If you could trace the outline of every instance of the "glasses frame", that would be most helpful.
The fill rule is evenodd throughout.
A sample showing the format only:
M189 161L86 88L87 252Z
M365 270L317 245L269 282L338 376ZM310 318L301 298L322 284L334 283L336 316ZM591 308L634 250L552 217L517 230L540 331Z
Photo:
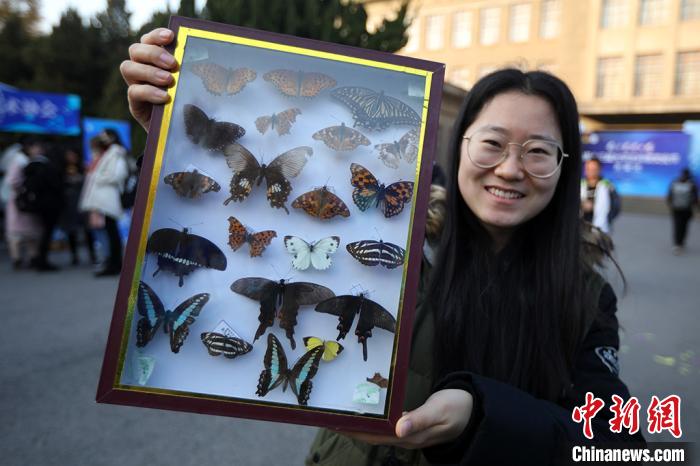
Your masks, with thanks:
M559 150L562 156L558 163L557 167L548 175L537 175L530 172L526 167L524 163L524 146L533 141L541 142L541 139L530 139L522 143L511 142L507 142L499 160L493 164L486 165L475 162L469 151L469 144L474 134L478 133L478 131L470 136L463 136L462 139L467 141L467 146L466 150L470 161L477 167L485 169L496 167L505 161L509 154L509 146L514 145L520 148L518 157L521 161L523 168L530 176L541 179L546 179L552 177L560 168L565 158L569 157L569 154L564 152L562 146L558 143L553 141L545 140L544 141L555 145Z

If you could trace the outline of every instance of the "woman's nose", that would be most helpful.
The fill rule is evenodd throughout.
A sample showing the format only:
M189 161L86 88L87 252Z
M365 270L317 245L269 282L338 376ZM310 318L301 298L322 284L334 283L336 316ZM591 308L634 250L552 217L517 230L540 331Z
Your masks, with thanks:
M506 157L500 164L495 167L494 173L498 176L507 179L520 180L524 178L525 174L521 156L522 147L518 145L509 145L506 149L507 153Z

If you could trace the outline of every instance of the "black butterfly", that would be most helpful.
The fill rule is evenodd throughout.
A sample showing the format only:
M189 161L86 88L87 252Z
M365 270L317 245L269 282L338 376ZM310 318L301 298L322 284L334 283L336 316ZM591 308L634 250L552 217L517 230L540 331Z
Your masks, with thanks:
M359 313L359 318L355 332L358 337L358 341L363 347L363 359L367 361L367 338L371 337L372 330L375 326L391 332L395 332L396 320L387 310L377 303L367 298L363 292L358 295L346 295L334 297L321 302L315 307L315 311L339 316L339 323L337 327L339 333L337 340L343 339L351 328L355 315Z
M292 188L289 178L293 178L299 175L307 161L306 157L313 154L313 149L304 145L290 150L278 156L268 165L259 163L253 154L240 144L232 144L224 150L227 163L234 172L230 185L231 196L223 202L225 206L231 201L237 202L242 201L249 195L254 186L259 186L264 177L267 184L267 198L272 208L283 208L289 215L289 211L285 205Z
M264 396L270 391L282 384L284 392L289 384L298 401L299 405L306 406L312 389L312 384L311 380L315 375L318 369L319 363L324 351L324 345L317 346L308 351L289 369L285 352L280 342L271 332L268 336L268 345L264 360L264 369L260 375L256 392L257 396Z
M184 117L186 133L190 140L196 144L200 144L207 149L213 151L221 151L226 146L233 143L245 134L245 129L237 124L229 122L218 122L214 119L209 118L205 112L195 105L189 104L184 106Z
M347 106L352 112L355 125L371 130L383 130L392 125L421 125L421 117L414 109L398 99L385 95L383 91L378 92L362 87L341 87L333 90L330 95Z
M164 333L169 334L171 351L177 354L189 332L189 326L195 321L194 317L198 316L201 310L208 301L210 296L207 292L192 296L178 306L173 311L165 310L161 301L152 289L145 282L140 282L138 290L137 307L139 313L142 317L137 323L137 347L143 347L152 340L161 324L163 324Z
M367 240L358 241L346 244L347 251L357 260L361 263L368 266L374 266L381 265L389 269L395 268L403 264L405 259L405 249L391 243L381 241Z
M229 336L215 332L205 332L201 334L201 339L211 356L217 356L222 354L229 359L233 359L239 356L250 352L253 348L251 344L240 338Z
M223 271L227 266L227 261L223 252L213 243L207 239L197 235L189 234L187 227L181 231L167 228L154 231L149 238L146 247L146 252L156 254L158 267L152 276L156 276L161 269L172 273L179 278L179 286L182 287L184 282L184 276L199 268L211 268Z
M301 282L289 283L284 280L274 281L263 278L253 277L237 279L231 286L232 291L260 302L259 326L254 337L255 342L267 329L273 325L275 316L279 314L280 322L280 328L284 329L293 349L297 346L293 337L299 306L316 304L334 296L333 292L324 286L307 282Z

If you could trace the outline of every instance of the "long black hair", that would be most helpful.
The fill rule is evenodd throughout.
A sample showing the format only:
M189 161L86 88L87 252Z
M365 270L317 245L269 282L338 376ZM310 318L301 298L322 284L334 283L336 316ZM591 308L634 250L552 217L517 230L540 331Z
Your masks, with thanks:
M556 401L568 385L573 361L583 334L592 304L583 292L582 266L580 262L579 195L581 171L581 146L577 106L572 93L562 81L548 73L503 69L488 75L476 83L464 100L449 146L452 160L447 189L445 225L428 293L435 313L434 374L437 379L453 371L467 370L514 385L540 398ZM553 107L562 135L564 152L570 155L561 165L561 174L552 199L542 212L519 227L503 250L495 251L491 238L461 196L457 179L463 135L487 103L497 95L511 90L543 98Z

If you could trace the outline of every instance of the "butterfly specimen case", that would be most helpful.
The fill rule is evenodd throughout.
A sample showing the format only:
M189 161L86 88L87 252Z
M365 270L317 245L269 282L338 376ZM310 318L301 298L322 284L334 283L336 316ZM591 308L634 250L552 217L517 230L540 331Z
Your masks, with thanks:
M406 57L173 16L170 26L177 35L171 50L179 62L169 104L154 109L126 253L97 396L99 402L123 404L386 433L401 415L422 257L425 220L435 144L444 65Z

